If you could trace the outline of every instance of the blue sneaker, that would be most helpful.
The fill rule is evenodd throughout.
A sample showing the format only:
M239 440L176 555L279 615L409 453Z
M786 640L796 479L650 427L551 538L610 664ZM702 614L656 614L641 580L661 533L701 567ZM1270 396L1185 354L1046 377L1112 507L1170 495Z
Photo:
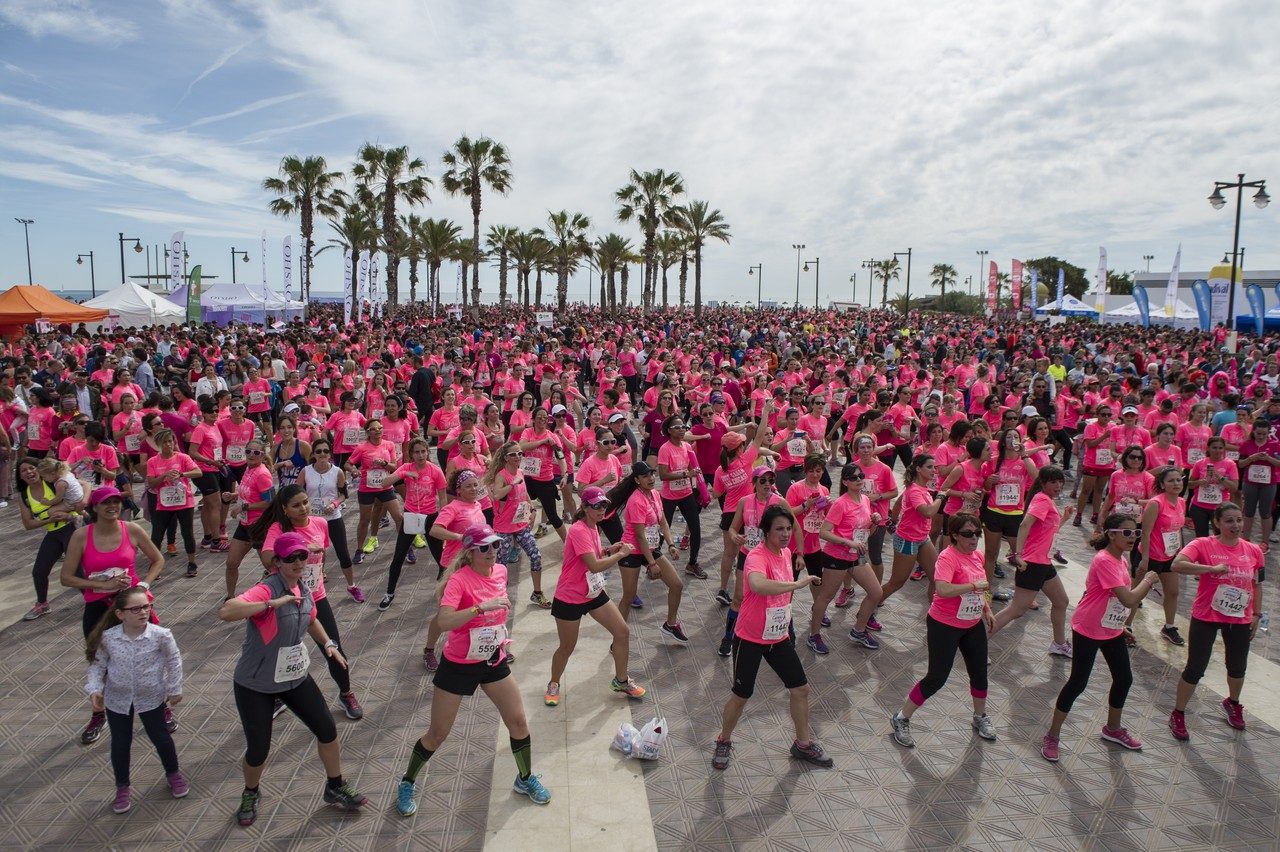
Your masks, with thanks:
M643 600L637 595L632 600L630 603L631 607L636 609L643 608L644 604Z
M849 633L849 638L855 643L861 645L866 648L874 650L880 648L880 643L876 638L872 636L870 630L866 631L860 632L855 629L851 629Z
M521 779L518 775L513 785L513 790L518 793L526 795L536 804L548 804L551 798L550 792L541 784L539 775L532 775L527 779Z
M808 647L816 653L820 655L828 655L829 649L821 634L811 634L807 640Z
M417 812L418 805L416 784L401 779L398 785L397 790L397 809L402 816L410 816Z

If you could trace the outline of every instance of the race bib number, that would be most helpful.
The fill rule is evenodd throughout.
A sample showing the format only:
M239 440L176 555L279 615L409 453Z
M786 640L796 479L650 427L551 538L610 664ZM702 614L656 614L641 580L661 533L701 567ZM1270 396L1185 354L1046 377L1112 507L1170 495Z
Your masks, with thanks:
M310 593L314 593L319 589L323 574L323 553L310 555L301 578L301 585Z
M1245 616L1251 599L1251 591L1230 585L1222 584L1217 587L1211 600L1211 608L1222 615L1234 618L1241 618Z
M184 483L179 482L163 486L159 489L158 496L159 502L162 507L169 508L176 508L183 507L187 501L187 489Z
M1171 557L1181 548L1181 538L1180 531L1174 530L1172 531L1167 531L1162 534L1162 542L1165 552Z
M212 458L215 463L221 463L223 459L223 448L220 446L214 446L212 452Z
M229 463L243 463L246 459L246 446L241 444L234 444L226 447L226 458Z
M1252 483L1261 484L1265 485L1270 484L1271 476L1271 465L1266 465L1255 464L1249 466L1247 470L1247 480Z
M249 397L249 404L256 406L264 405L265 401L265 394L262 392L250 392Z
M874 481L868 478L869 479L864 479L862 486L862 493L866 495L872 495L876 490L876 485Z
M1118 513L1136 519L1140 517L1141 513L1141 506L1137 501L1131 498L1124 498L1116 505L1115 510Z
M1205 458L1205 454L1204 450L1197 448L1192 448L1188 450L1187 459L1189 463L1195 463Z
M304 643L300 644L279 648L274 676L275 683L288 683L304 677L309 667L310 655Z
M488 626L471 628L469 632L470 641L467 656L468 661L485 661L493 656L507 636L507 631L505 625Z
M807 440L803 438L792 438L787 442L786 447L788 455L798 458L803 457L807 451Z
M802 523L802 528L805 533L814 534L820 533L824 517L816 512L810 512L805 517Z
M387 471L380 469L371 469L366 472L366 483L368 488L373 489L381 489L387 476Z
M411 512L403 512L403 534L422 535L426 533L426 514Z
M1239 461L1240 455L1239 450L1228 450L1225 457L1233 461Z
M1020 483L998 483L996 487L995 496L995 505L1004 508L1009 508L1016 507L1021 505L1022 492Z
M478 486L476 493L476 500L484 500L488 495L487 490L487 486L482 484Z
M379 408L375 408L370 411L371 419L382 419L385 410Z
M136 453L140 450L142 439L141 434L125 435L125 446L126 452L132 453Z
M354 446L366 442L367 434L364 430L358 427L349 427L343 429L343 443L349 446Z
M977 592L967 592L961 595L959 607L956 616L958 620L967 621L976 621L982 616L984 605L983 595Z
M526 456L521 460L520 469L522 473L528 476L537 477L541 475L543 464L543 459L532 456Z
M525 501L521 501L518 505L516 509L512 520L513 524L528 524L531 520L532 511L530 502Z
M856 545L865 547L869 536L869 530L864 528L860 529L856 529L853 531L852 540Z
M744 527L744 545L747 550L751 550L758 546L762 540L762 532L761 528L753 526Z
M1102 467L1111 466L1114 462L1114 455L1112 450L1099 447L1096 453L1096 464Z
M661 533L659 524L651 524L644 527L644 534L647 545L652 550L657 548L661 541Z
M1113 595L1109 599L1100 620L1100 627L1110 630L1123 629L1130 610Z
M597 572L587 571L585 576L588 595L593 598L604 592L606 583L605 572Z
M961 511L967 513L973 514L977 512L979 507L979 498L975 497L967 496L961 500Z
M630 476L632 469L632 465L628 463L621 465L621 474L623 478Z
M772 642L786 638L791 620L791 606L789 605L778 607L769 607L765 609L764 625L761 637L763 641Z
M476 375L476 382L487 387L491 382L491 375L487 372L478 372Z
M1222 486L1215 484L1202 484L1197 491L1197 499L1202 503L1215 505L1222 503Z
M38 422L29 421L26 427L26 431L28 440L38 440L40 437L40 430Z

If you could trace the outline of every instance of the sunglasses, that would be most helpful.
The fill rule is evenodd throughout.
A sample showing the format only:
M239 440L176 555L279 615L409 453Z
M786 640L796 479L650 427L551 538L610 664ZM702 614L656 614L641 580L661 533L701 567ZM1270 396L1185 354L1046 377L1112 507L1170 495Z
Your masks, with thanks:
M474 545L471 549L483 554L487 554L497 546L494 544L484 544L482 545Z
M506 458L519 458L524 456L524 453L521 451L514 451L506 454Z
M585 503L584 505L589 508L596 510L602 510L606 509L609 505L607 501L596 503Z
M756 480L757 482L768 483L772 484L776 482L776 477L772 476L761 476Z
M137 614L149 612L153 609L153 603L145 603L140 605L130 607L126 607L121 611Z
M964 530L958 531L953 534L957 537L966 538L977 538L979 534L979 530L968 529L970 530Z
M282 557L281 561L289 563L298 562L304 562L308 559L309 553L304 551L302 552L297 552L292 554L287 557Z
M458 443L465 445L474 445L477 443L475 439L469 439L467 440L463 440Z
M1139 534L1139 531L1135 529L1113 529L1106 532L1119 534L1126 539L1131 538Z
M617 441L613 439L603 439L597 442L602 446L610 446L617 445Z
M313 455L326 454L331 454L332 450L325 448L313 448Z
M265 450L246 450L246 455L251 456L260 456L265 454Z
M866 479L865 475L852 475L845 477L845 481L862 481Z
M243 405L232 405L229 410L238 411L243 411L247 408Z

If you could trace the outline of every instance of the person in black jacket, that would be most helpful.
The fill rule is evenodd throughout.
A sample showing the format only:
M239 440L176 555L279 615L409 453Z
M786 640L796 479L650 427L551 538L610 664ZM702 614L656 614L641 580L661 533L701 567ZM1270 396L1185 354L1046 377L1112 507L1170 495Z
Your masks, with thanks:
M413 361L415 368L406 392L414 401L420 422L425 423L429 420L434 408L434 397L435 373L429 368L424 366L421 356L414 356Z

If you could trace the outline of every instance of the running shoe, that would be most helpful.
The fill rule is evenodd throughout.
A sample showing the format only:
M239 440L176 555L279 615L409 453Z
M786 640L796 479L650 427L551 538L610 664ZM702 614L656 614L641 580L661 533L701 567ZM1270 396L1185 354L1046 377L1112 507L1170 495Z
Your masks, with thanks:
M273 705L272 716L273 719L279 716L287 709L287 705L280 699L276 698Z
M1055 763L1059 761L1059 748L1060 742L1058 738L1050 735L1045 735L1042 742L1041 754L1047 761Z
M924 569L917 565L910 574L910 580L917 581L924 579L926 575L925 574Z
M732 602L732 598L729 592L723 588L717 591L715 597L716 601L722 606L730 606Z
M822 768L831 768L834 764L833 759L826 755L821 747L815 740L811 740L807 745L802 746L794 740L790 748L790 754L793 758L806 761Z
M427 546L427 542L425 538L422 534L416 534L413 541L413 546L416 548L423 548Z
M727 768L731 758L732 745L730 741L717 738L713 754L712 765L714 769L723 770Z
M131 807L131 798L132 790L129 785L118 786L115 798L111 807L113 812L117 814L123 814L129 811Z
M352 720L358 720L362 718L363 714L362 708L353 692L344 695L340 695L339 700L347 717Z
M880 645L879 641L871 635L870 631L859 631L855 629L850 629L849 637L854 643L872 650L879 649Z
M416 551L409 549L406 554L406 562L409 564L416 564L417 560Z
M528 779L522 779L518 775L513 784L514 792L528 796L530 800L537 804L544 805L549 803L551 799L551 793L541 784L540 775L531 775Z
M1078 528L1082 527L1082 517L1078 512L1072 522L1072 526Z
M1183 646L1185 642L1177 627L1170 625L1162 628L1160 632L1161 637L1165 640L1176 646Z
M189 563L187 567L185 576L188 578L195 578L198 574L198 565L195 563Z
M984 713L980 715L975 713L972 717L972 725L980 737L986 740L992 741L996 740L996 732L993 724L988 715Z
M1052 557L1053 561L1061 565L1067 565L1068 561L1062 554L1060 550L1054 550Z
M881 632L883 628L874 615L869 617L867 624L867 629L871 631Z
M352 585L347 589L352 598L358 603L363 603L366 599L362 590L357 585Z
M439 666L439 661L435 652L432 648L424 649L422 660L424 667L428 672L435 672Z
M696 562L690 562L686 568L686 573L698 579L703 580L708 579L708 573Z
M231 549L228 541L225 537L217 539L209 548L211 553L226 553ZM191 576L191 567L189 564L188 569L188 576Z
M625 681L620 681L616 678L611 679L610 688L612 691L622 693L633 699L637 699L641 698L646 694L646 690L629 678Z
M164 707L163 720L167 733L173 733L177 731L178 725L176 718L174 716L172 708L167 705Z
M257 817L257 806L260 796L260 791L250 791L246 789L242 793L240 805L236 815L239 825L243 827L248 827L254 824Z
M1098 523L1099 519L1098 515L1099 514L1095 513L1091 515L1091 524L1096 527Z
M364 560L364 556L363 552L357 551L352 557L352 561L353 565L357 565L362 564Z
M1012 592L1007 589L1000 589L992 593L992 600L998 602L1009 602L1012 598Z
M1126 646L1130 648L1136 647L1137 643L1136 635L1130 626L1126 626L1122 629L1124 630L1123 635Z
M810 635L806 641L807 646L817 654L826 656L829 652L829 648L820 633L816 633Z
M548 525L544 523L540 523L536 529L535 538L540 538L546 535L549 529Z
M849 606L852 601L852 595L850 590L842 586L835 598L834 605L838 608L845 608Z
M720 642L717 653L721 658L726 658L731 656L732 648L732 638L725 636Z
M631 600L630 605L633 609L638 609L643 608L644 604L643 600L637 595Z
M1005 570L1001 566L997 564L994 570L994 577L998 579L1006 579L1006 574Z
M1246 726L1242 704L1229 698L1224 698L1220 704L1226 716L1228 724L1232 727L1239 730L1244 730Z
M189 794L189 785L182 773L179 770L173 773L166 775L166 779L169 785L171 792L173 798L183 798Z
M402 779L398 784L396 797L397 809L401 816L410 816L416 813L418 807L417 798L417 789L415 784Z
M166 547L166 551L167 555L172 556L177 554L176 542L169 542Z
M372 554L376 549L378 545L378 540L376 536L370 535L367 538L363 546L362 551L365 554Z
M46 602L35 604L23 617L22 620L27 621L32 621L44 616L50 612L50 605Z
M542 609L550 609L553 603L540 591L533 591L530 596L530 602Z
M386 611L391 605L394 599L395 595L390 592L383 597L378 606L379 611Z
M105 712L93 712L88 723L82 732L80 740L83 745L89 745L95 743L102 735L106 720Z
M201 540L200 545L199 545L201 549L208 549L212 546L213 540L213 536L205 534Z
M325 802L345 811L355 811L367 804L367 798L357 793L349 783L344 783L337 787L326 786L323 797Z
M386 529L390 527L391 523L389 516L385 515L381 519L379 523L379 529Z
M1104 725L1101 732L1101 738L1106 741L1118 744L1127 749L1136 751L1142 749L1142 742L1135 737L1122 727L1116 729L1112 729Z
M821 626L825 628L829 628L832 622L829 616L824 615L820 622Z
M893 738L900 745L907 748L915 748L915 743L911 731L911 725L910 720L902 715L900 711L891 717L891 722L893 730Z
M661 631L671 636L681 642L688 642L688 638L682 629L680 623L669 624L665 622L661 626Z
M549 682L544 693L544 703L546 706L553 707L558 705L560 692L558 683Z
M1176 709L1171 712L1168 723L1172 734L1174 738L1181 741L1185 741L1189 740L1189 735L1185 720L1185 713Z
M1071 658L1073 653L1072 643L1068 640L1063 643L1051 642L1048 651L1050 655Z

